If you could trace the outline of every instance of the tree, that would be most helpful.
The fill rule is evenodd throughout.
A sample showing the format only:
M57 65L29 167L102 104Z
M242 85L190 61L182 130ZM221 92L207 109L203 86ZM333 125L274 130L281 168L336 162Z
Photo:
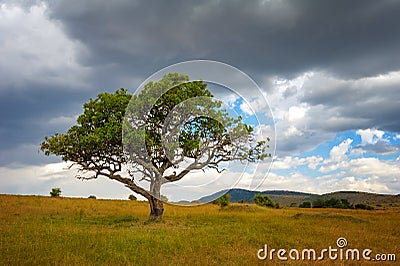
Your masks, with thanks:
M254 201L257 205L261 206L270 207L276 207L275 204L271 198L267 195L262 195L259 193L254 197Z
M220 207L224 207L228 206L230 202L231 196L230 194L225 194L223 195L217 199L213 201L213 204L216 204L220 206Z
M129 195L128 199L134 201L138 200L137 199L137 197L132 194L130 195Z
M326 203L323 199L319 198L315 199L312 203L312 208L326 208Z
M160 200L162 200L164 202L168 202L168 197L164 195L160 195Z
M59 197L61 196L61 192L62 192L60 188L52 188L52 190L50 192L50 196L53 197Z
M93 176L77 175L82 179L91 179L104 176L122 183L134 192L144 196L150 203L150 220L161 220L164 210L160 192L162 184L178 181L193 170L202 170L209 168L224 171L220 167L221 163L234 160L254 162L271 155L266 152L268 140L256 141L252 127L243 123L241 117L235 118L229 117L227 111L221 108L222 102L213 100L211 92L207 90L207 84L201 81L190 81L188 76L173 73L165 75L160 81L147 83L139 94L131 96L123 89L117 90L114 94L100 93L97 97L84 104L84 113L77 118L78 124L70 128L67 133L46 137L40 148L47 155L54 154L62 157L63 161L70 161L77 165L81 172L92 172ZM139 180L149 182L149 188L137 185ZM182 170L177 172L183 162L192 162ZM122 170L125 165L128 169L128 175Z

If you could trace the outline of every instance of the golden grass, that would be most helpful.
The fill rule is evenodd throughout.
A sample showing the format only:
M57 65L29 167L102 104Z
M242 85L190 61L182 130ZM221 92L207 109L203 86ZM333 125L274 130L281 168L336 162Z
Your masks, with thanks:
M394 253L400 258L400 210L371 211L322 209L299 209L295 208L277 209L266 209L250 204L234 204L222 210L216 205L206 205L194 207L182 207L167 205L163 221L158 223L147 223L149 209L146 202L125 201L0 195L0 265L249 265L269 263L277 263L278 261L259 261L256 255L258 250L266 244L272 248L298 249L311 248L318 250L336 245L336 240L340 237L346 237L350 247L360 249L369 248L378 253ZM325 260L316 264L332 264L332 261ZM293 261L288 261L284 264L300 264ZM344 262L336 261L337 265L344 265ZM357 266L360 261L352 263ZM375 261L369 264L377 265Z

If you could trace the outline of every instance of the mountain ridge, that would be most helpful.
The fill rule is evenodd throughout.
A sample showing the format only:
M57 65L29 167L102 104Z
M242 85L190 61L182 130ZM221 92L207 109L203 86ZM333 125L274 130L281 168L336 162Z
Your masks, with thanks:
M254 196L258 194L268 195L273 201L278 203L283 206L297 206L303 202L307 201L311 202L317 199L329 199L331 198L346 199L353 204L360 204L358 203L377 205L400 206L400 194L383 194L359 191L336 191L322 194L285 190L273 190L255 191L238 188L235 189L223 190L201 198L198 200L203 203L209 202L221 196L226 193L230 194L231 197L230 202L242 202L253 203Z

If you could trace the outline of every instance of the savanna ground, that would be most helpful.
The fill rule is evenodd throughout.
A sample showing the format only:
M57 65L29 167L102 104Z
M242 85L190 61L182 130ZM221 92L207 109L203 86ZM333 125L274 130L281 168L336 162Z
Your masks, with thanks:
M347 248L373 249L372 258L375 253L396 253L397 262L387 262L387 265L396 265L400 259L400 210L378 210L372 211L325 209L300 209L296 208L268 209L249 204L239 204L231 205L221 210L217 205L206 205L195 207L181 207L170 205L165 205L165 214L162 222L148 222L149 208L146 202L45 197L0 195L0 265L241 265L274 264L279 262L277 258L273 260L259 261L256 252L266 244L271 248L299 249L312 248L319 251L330 246L336 248L336 240L340 237L345 237L348 242ZM337 260L333 261L326 259L309 264L329 265L368 264L364 261L349 262ZM289 261L284 264L306 264L306 261ZM382 265L382 262L369 262L370 265Z

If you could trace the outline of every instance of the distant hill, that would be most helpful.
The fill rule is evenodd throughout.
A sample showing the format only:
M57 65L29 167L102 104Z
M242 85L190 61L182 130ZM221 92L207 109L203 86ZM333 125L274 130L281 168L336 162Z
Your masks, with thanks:
M226 190L220 191L211 195L203 197L198 200L201 202L209 202L221 196L227 192L231 195L231 202L239 202L243 201L249 203L253 203L254 196L258 194L258 193L268 195L274 202L278 202L283 206L297 206L301 203L307 201L311 202L319 198L324 199L336 198L339 199L347 199L350 203L355 204L361 203L370 205L395 206L400 207L400 195L392 195L363 192L353 191L342 191L327 193L322 195L318 194L298 192L294 191L280 190L253 191L242 189L232 189L228 191Z

